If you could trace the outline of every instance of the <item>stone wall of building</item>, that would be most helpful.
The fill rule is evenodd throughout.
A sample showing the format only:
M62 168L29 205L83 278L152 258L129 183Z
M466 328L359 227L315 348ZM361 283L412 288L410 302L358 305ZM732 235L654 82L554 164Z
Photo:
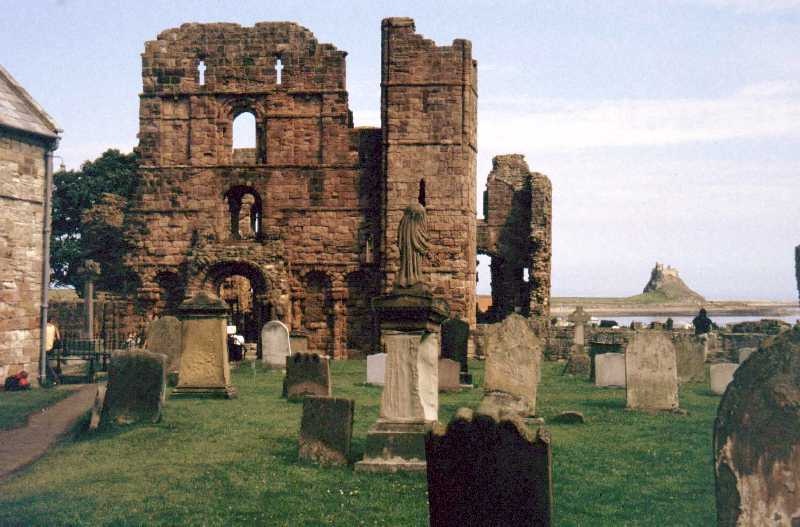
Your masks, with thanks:
M45 158L46 146L35 138L0 128L0 271L0 379L23 369L35 377L39 367L39 354L41 279L43 261L42 240L44 209Z

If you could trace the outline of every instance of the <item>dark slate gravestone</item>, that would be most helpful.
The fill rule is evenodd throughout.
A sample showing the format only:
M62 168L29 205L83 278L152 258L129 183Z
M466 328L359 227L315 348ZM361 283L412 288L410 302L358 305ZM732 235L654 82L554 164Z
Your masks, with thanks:
M354 401L349 399L312 396L308 396L303 399L303 410L299 440L299 457L325 465L338 465L347 464L350 457L354 412Z
M284 395L290 399L299 399L306 395L313 395L331 397L331 380L329 363L328 359L313 353L298 353L286 357L286 374L284 384Z
M468 344L470 333L468 322L458 319L447 319L442 323L441 334L441 358L453 360L460 363L460 382L463 384L472 384L472 376L468 370Z
M136 350L112 353L108 373L108 382L102 412L101 422L121 425L139 422L156 422L160 420L165 393L167 357L162 354Z
M536 434L529 431L518 418L502 416L499 420L462 407L445 431L439 425L426 438L427 469L430 527L464 527L495 526L512 527L550 526L552 521L552 459L549 433L541 427Z
M800 325L766 342L760 350L739 366L720 403L714 427L717 523L721 527L753 525L798 526L800 520Z

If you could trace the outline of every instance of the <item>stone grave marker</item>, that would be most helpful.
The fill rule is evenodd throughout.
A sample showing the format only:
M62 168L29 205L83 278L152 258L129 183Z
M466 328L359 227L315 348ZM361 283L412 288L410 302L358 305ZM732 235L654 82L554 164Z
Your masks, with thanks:
M541 342L533 332L525 318L517 314L511 314L486 334L486 353L484 389L485 393L480 409L485 413L494 413L492 408L512 411L522 417L535 416L536 408L536 399L541 358Z
M107 390L107 384L98 384L96 393L91 412L89 426L89 430L94 430L98 429L101 421L103 407L105 402L105 398Z
M277 320L273 320L264 325L261 332L262 350L262 363L271 368L282 369L286 366L286 358L292 354L291 349L288 328L281 322Z
M460 378L461 365L457 362L453 360L445 358L441 358L438 363L438 373L439 391L458 391L461 385Z
M589 314L584 311L582 306L578 306L569 316L567 320L574 324L574 333L573 344L583 347L585 343L585 325L591 318Z
M149 324L147 330L145 348L149 351L155 353L161 353L167 357L167 373L168 377L172 374L176 375L179 370L180 364L180 357L182 342L181 323L175 316L165 316L155 320Z
M299 399L307 395L330 397L332 388L329 362L328 358L312 353L295 353L285 359L286 374L284 384L284 395L291 400Z
M167 356L139 350L112 353L108 371L108 382L101 415L101 422L122 425L144 422L154 423L160 420L165 397Z
M716 487L717 525L723 527L767 525L793 527L800 525L800 327L796 326L767 342L762 350L752 356L739 367L718 408L714 429L714 444Z
M738 363L741 364L751 356L751 355L757 351L757 348L749 347L745 347L738 350Z
M460 383L472 385L472 377L468 370L468 347L470 335L469 324L461 319L456 318L445 320L442 324L441 358L450 359L459 363L460 367Z
M624 388L626 385L626 374L625 357L624 353L606 353L595 356L595 385L599 387L620 387Z
M299 457L325 465L345 465L349 462L352 436L354 413L354 401L349 399L312 396L308 396L303 399L303 410L299 440Z
M385 382L386 358L386 353L378 353L367 356L367 378L366 382L370 384L383 386Z
M642 330L636 332L631 339L625 352L626 388L627 408L650 411L659 410L673 410L678 408L678 381L675 349L671 341L661 330Z
M685 383L704 382L705 378L706 340L693 335L673 337L673 345L675 346L677 367L678 379L681 384Z
M710 365L710 390L716 395L723 395L727 387L733 379L734 373L739 367L739 363L718 363Z
M431 527L536 526L551 526L553 512L552 481L552 458L549 432L541 428L534 434L515 416L492 416L473 413L470 409L461 408L446 429L439 424L426 437L429 518Z

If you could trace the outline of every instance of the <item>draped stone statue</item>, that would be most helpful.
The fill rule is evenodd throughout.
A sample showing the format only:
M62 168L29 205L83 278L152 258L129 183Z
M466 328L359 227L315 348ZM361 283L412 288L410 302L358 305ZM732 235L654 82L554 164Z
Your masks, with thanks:
M428 247L425 207L418 203L407 206L398 227L398 243L400 254L400 267L396 282L396 287L410 287L423 282L421 270L423 257L427 255Z

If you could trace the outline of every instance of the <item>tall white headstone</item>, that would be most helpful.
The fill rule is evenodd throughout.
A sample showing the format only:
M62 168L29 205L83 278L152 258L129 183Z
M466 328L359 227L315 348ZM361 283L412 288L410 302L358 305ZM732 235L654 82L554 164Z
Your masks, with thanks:
M367 378L366 382L369 384L384 386L385 382L386 360L387 353L378 353L367 356Z
M280 321L274 320L264 325L261 332L262 352L262 363L272 368L281 369L285 368L286 362L286 357L291 356L291 350L289 332L288 328Z

